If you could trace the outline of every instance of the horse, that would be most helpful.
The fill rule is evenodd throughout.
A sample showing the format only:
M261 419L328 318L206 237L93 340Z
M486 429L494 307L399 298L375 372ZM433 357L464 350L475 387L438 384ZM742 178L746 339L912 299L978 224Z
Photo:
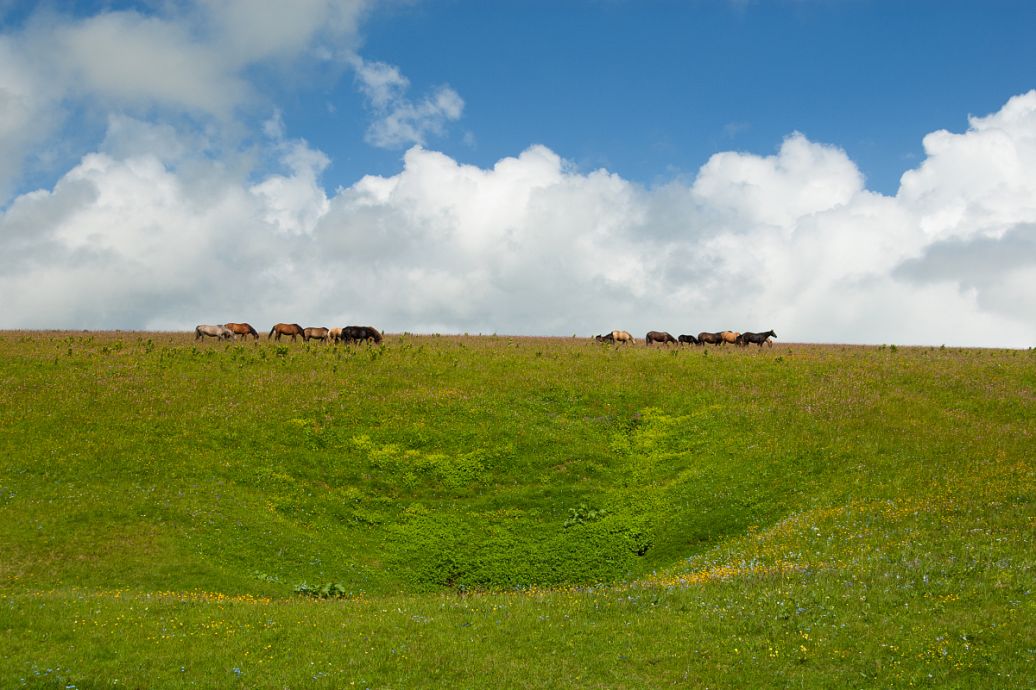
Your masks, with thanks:
M204 337L212 337L223 340L233 338L233 332L221 325L197 325L195 331L195 339L200 341Z
M368 326L348 326L341 329L341 339L346 342L358 342L362 340L369 342L381 343L382 339L382 334L375 328Z
M268 335L268 340L276 334L276 340L280 340L282 335L290 335L293 342L296 340L296 336L304 336L304 329L298 324L279 323L273 326L273 327Z
M654 342L662 343L668 345L668 343L679 343L672 335L667 332L653 331L649 331L645 337L645 344L649 346Z
M329 342L337 343L342 339L342 335L343 327L333 327L328 331L327 338Z
M594 338L595 342L602 343L615 343L614 337L612 333L609 333L604 335L595 335Z
M631 344L635 344L635 339L629 332L622 330L613 330L610 334L613 342L625 344L627 343Z
M223 325L235 335L243 338L249 335L253 336L257 340L259 339L259 335L255 329L248 323L227 323Z
M772 329L766 332L756 333L747 332L740 335L740 343L745 346L749 344L755 344L761 347L764 342L769 344L772 348L772 341L768 340L771 338L776 338L775 332Z
M720 334L722 341L720 344L724 344L728 343L733 344L738 344L738 339L741 334L737 332L727 330L729 331L722 331Z
M304 342L308 342L311 339L316 339L325 342L329 342L329 329L325 327L308 327L303 330L303 338Z
M701 344L697 338L692 335L682 334L678 336L678 342L696 345L700 345Z
M699 345L712 344L721 344L724 342L721 334L716 332L700 332L697 337Z

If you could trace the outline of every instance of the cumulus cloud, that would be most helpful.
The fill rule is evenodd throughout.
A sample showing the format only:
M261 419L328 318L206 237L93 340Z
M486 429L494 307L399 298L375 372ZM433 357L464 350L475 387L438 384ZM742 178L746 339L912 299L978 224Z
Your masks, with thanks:
M104 140L51 186L16 197L0 215L0 293L6 296L0 327L188 328L201 321L247 320L257 325L287 320L313 325L374 324L391 331L456 331L572 335L622 328L633 331L776 330L781 340L1012 345L1036 344L1031 285L1036 277L1036 91L1014 97L996 113L970 119L965 132L935 132L924 139L925 159L905 175L895 197L873 193L845 151L792 132L769 157L728 151L713 156L692 179L646 188L607 170L580 171L554 151L536 144L487 168L466 164L419 144L406 151L397 175L369 176L329 194L320 181L330 159L307 141L291 138L277 115L266 122L258 166L251 152L221 149L206 130L119 112L108 115ZM236 38L214 59L214 42L201 31L170 28L151 59L172 59L175 43L191 44L190 56L210 51L206 63L231 65L188 80L121 93L106 67L80 66L80 80L112 99L173 103L218 112L249 96L239 67L268 54ZM378 120L367 136L379 146L423 142L461 116L464 102L446 87L417 102L408 100L409 82L395 66L352 59L358 82ZM0 148L36 131L40 94L19 70L0 61ZM73 23L59 52L74 52L77 32L111 32L113 25L145 37L159 27L131 14ZM314 18L329 4L311 3L311 17L270 47L271 55L294 54L313 46ZM218 4L227 25L243 4ZM270 27L258 20L239 31L260 35ZM21 52L0 41L16 63ZM230 35L216 21L213 35Z
M266 107L254 84L255 71L265 69L276 75L280 66L286 75L316 61L339 60L344 65L356 47L358 25L369 4L368 0L301 0L292 3L239 1L217 2L160 3L156 15L131 10L105 11L84 18L39 10L18 31L0 35L0 204L18 179L31 152L50 137L61 134L71 112L79 118L96 111L102 123L111 112L135 115L161 113L169 119L192 118L202 128L214 124L232 129L237 111Z
M375 120L368 129L365 140L372 145L383 148L400 148L414 144L425 145L430 135L442 136L448 123L459 119L463 113L464 101L456 91L447 86L439 86L428 96L415 103L405 96L410 83L397 67L376 61L367 61L355 55L352 60L357 82L375 115Z

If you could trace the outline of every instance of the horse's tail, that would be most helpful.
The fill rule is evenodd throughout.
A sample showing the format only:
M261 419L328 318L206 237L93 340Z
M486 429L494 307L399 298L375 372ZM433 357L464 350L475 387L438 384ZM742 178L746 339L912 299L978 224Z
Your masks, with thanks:
M276 324L275 326L271 328L271 330L268 335L268 339L272 338L273 335L277 328Z

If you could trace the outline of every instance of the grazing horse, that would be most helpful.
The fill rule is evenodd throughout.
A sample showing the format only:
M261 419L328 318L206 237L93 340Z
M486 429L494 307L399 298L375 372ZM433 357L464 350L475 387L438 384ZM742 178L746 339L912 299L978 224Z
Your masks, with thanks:
M298 324L279 323L273 326L273 327L268 335L268 340L276 334L276 340L280 340L282 335L290 335L293 342L296 340L296 336L304 336L304 329Z
M197 325L195 331L195 339L200 341L204 337L212 337L223 340L233 338L233 332L221 325Z
M329 342L329 329L325 327L308 327L303 330L303 338L304 342L308 342L311 339L316 339L325 342Z
M722 341L720 344L724 344L728 343L733 344L738 344L738 340L740 333L733 331L722 331L720 334Z
M712 344L721 344L724 342L721 334L716 332L700 332L697 337L699 345Z
M697 338L692 335L682 334L678 336L678 342L696 345L700 345L701 344Z
M614 342L624 344L628 343L631 344L635 344L635 339L629 332L622 330L613 330L610 334Z
M761 347L764 342L769 344L772 348L772 341L768 340L771 338L776 338L775 332L772 329L766 332L756 333L747 332L740 335L740 343L745 346L749 344L755 344Z
M259 339L259 335L255 329L248 323L227 323L223 325L235 335L243 338L249 335L253 336L257 340Z
M594 338L595 342L602 343L615 343L614 337L612 333L609 333L604 335L595 335Z
M341 339L346 342L358 342L362 340L377 343L381 343L382 339L382 334L375 328L368 326L348 326L341 329Z
M653 331L649 331L645 337L645 344L649 346L654 342L662 343L668 345L668 343L679 343L672 335L667 332Z
M328 330L327 338L329 342L338 343L342 339L342 335L343 327L334 327Z

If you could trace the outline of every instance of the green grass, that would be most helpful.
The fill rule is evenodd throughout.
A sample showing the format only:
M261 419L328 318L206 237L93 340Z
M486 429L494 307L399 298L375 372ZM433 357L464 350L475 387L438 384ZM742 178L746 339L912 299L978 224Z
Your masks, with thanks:
M0 341L0 688L35 687L587 687L1033 687L1036 562L1036 351L782 345L769 349L608 347L578 339L390 336L382 347L332 347L285 343L196 343L186 334L5 332Z

